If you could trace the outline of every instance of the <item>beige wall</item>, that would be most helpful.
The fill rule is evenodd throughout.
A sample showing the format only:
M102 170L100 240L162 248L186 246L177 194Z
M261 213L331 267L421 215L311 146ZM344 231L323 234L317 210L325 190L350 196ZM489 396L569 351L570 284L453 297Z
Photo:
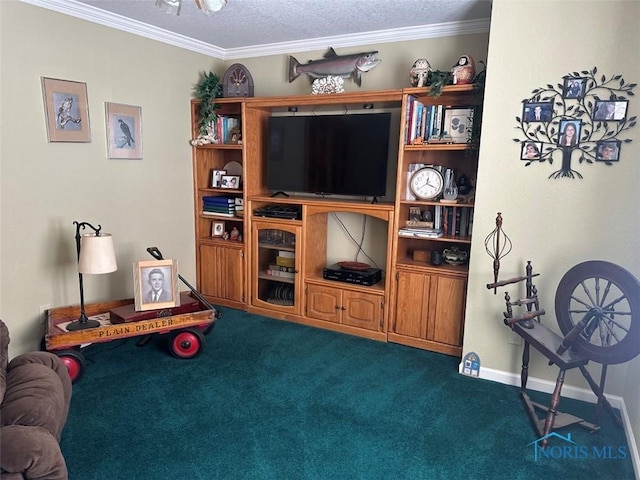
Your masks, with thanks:
M111 275L85 276L85 294L88 302L133 296L133 261L152 259L144 250L149 246L158 246L166 257L177 259L180 271L185 278L195 278L194 253L189 98L200 71L221 69L215 59L15 1L1 1L0 6L1 57L2 61L0 187L0 314L12 332L11 355L37 347L44 332L39 320L39 306L48 304L54 307L79 303L79 296L73 221L87 221L114 235L119 270ZM40 76L85 82L88 89L91 143L47 143ZM142 106L143 140L143 160L108 160L106 156L105 101Z
M613 166L579 164L575 159L573 165L585 178L551 180L547 177L558 168L558 164L535 164L525 168L519 157L519 145L511 140L517 136L515 116L521 114L521 100L531 97L531 91L548 83L556 84L569 72L597 67L600 73L610 75L619 73L629 82L640 81L640 65L637 54L637 28L640 23L640 1L518 1L494 0L488 59L488 72L480 156L480 163L464 342L464 353L475 351L480 357L483 367L509 372L519 372L521 349L507 344L509 330L500 321L504 305L502 291L495 296L484 287L492 280L492 261L484 250L483 239L495 226L496 212L503 212L505 231L513 241L513 252L502 261L501 279L522 275L526 261L531 260L535 270L542 274L537 281L542 307L546 309L545 323L557 328L554 312L555 290L562 276L572 266L586 260L606 260L623 266L640 279L639 235L640 213L637 196L640 179L638 175L640 128L632 128L622 137L633 139L633 143L623 145L620 162ZM607 392L624 397L633 423L636 438L640 438L640 405L637 376L640 359L608 368ZM536 354L532 356L531 376L555 381L557 369L548 367L545 359ZM579 372L573 370L566 383L588 389ZM636 97L630 97L628 116L639 115L640 109L636 87ZM591 364L595 378L599 378L599 368ZM615 26L601 35L603 25Z

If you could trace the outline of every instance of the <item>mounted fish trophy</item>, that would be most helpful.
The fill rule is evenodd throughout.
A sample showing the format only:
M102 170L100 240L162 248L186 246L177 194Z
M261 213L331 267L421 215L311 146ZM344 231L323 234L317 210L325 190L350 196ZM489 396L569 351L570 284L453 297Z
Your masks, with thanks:
M380 63L381 60L376 57L378 51L363 52L355 54L345 55L338 55L333 48L330 47L323 59L310 61L306 64L302 64L296 60L293 56L289 56L289 82L291 83L302 74L307 74L312 82L317 79L321 79L328 77L350 78L359 86L361 86L361 74L370 70Z

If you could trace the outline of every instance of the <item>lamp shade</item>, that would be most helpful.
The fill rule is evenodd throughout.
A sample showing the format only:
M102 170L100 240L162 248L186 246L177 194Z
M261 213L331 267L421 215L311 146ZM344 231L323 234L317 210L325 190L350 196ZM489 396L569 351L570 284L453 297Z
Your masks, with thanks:
M117 266L112 236L108 233L104 233L97 235L93 233L81 235L82 239L78 264L78 272L84 274L103 274L113 272L117 270Z

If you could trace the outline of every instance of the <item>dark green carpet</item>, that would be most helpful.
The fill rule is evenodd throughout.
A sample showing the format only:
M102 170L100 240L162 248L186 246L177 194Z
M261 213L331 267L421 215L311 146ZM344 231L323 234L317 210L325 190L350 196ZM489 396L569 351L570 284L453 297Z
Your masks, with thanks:
M632 464L628 454L626 459L581 458L579 449L572 458L534 459L534 435L520 401L516 388L457 374L458 359L394 344L386 344L221 308L224 314L210 334L201 356L191 360L176 360L165 351L166 336L157 336L144 347L138 347L134 339L90 346L84 353L90 361L85 375L74 387L72 405L61 443L72 480L253 479L564 479L634 479ZM605 413L600 433L591 434L577 427L559 433L570 432L575 443L587 449L626 446L624 431L615 427ZM566 411L593 419L594 405L563 399L561 405ZM553 438L551 445L560 453L566 442Z

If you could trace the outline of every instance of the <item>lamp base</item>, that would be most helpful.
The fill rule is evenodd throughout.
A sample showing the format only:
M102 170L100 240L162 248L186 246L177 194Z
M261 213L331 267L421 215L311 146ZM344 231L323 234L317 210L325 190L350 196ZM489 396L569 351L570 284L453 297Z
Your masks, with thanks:
M100 322L96 320L87 320L85 321L77 320L72 322L66 327L68 331L74 331L86 329L95 328L100 326Z

